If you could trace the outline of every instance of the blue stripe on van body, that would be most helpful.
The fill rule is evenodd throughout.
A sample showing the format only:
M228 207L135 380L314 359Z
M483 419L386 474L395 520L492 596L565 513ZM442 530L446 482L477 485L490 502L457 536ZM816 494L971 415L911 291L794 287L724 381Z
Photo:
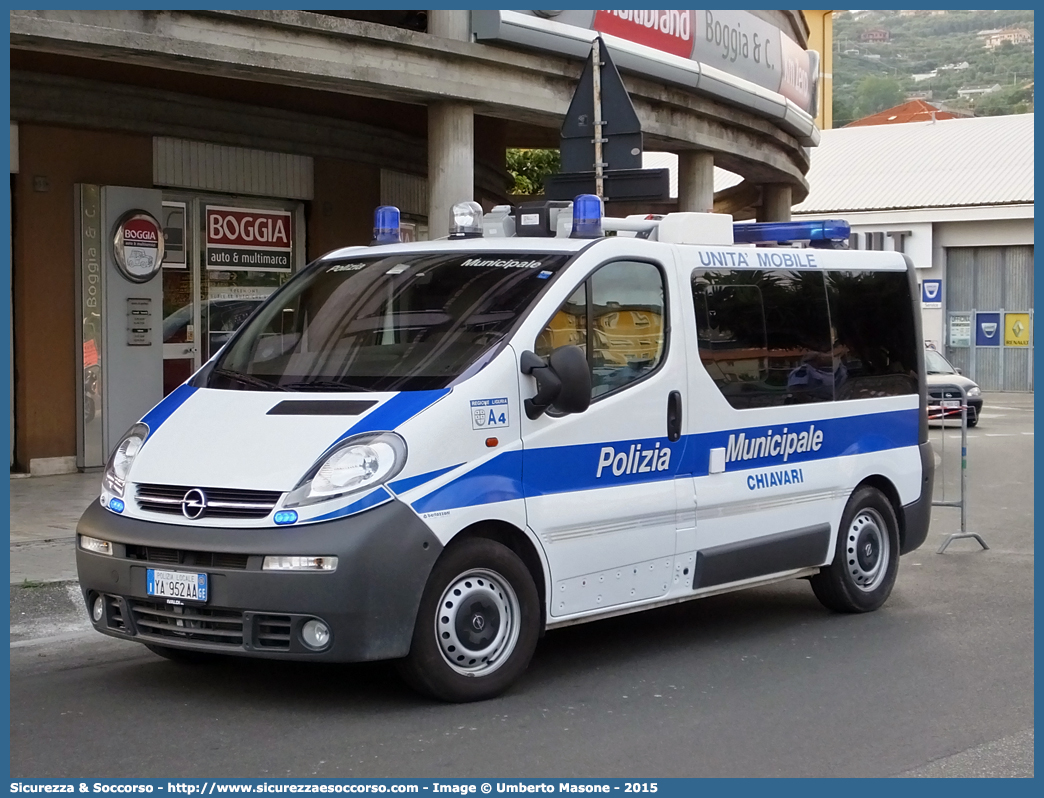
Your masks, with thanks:
M147 413L141 420L149 429L149 437L180 407L196 392L196 388L186 384L182 384L169 394Z
M467 473L412 503L413 509L419 513L492 503L524 498L522 480L522 450L504 452Z
M444 468L402 479L389 484L389 488L396 493L403 493L425 483L430 481L463 465L463 462L458 464Z
M823 433L819 448L787 453L782 451L726 461L726 472L753 469L882 451L918 445L919 409L912 409L783 424L776 424L693 435L685 470L696 476L706 476L709 472L709 450L715 448L729 449L730 437L737 446L740 436L744 436L744 448L755 454L751 442L769 438L774 446L786 446L782 436Z
M305 523L329 520L354 514L382 504L392 499L391 495L382 485L357 501L338 509L317 517L301 519Z
M404 391L397 394L362 418L337 439L336 443L346 438L360 433L378 431L392 431L448 394L450 388L437 390L423 391Z
M590 490L618 485L651 482L687 476L706 476L709 472L709 449L728 448L730 436L744 436L745 448L752 440L781 438L777 446L786 446L784 435L808 433L807 441L818 431L823 433L818 450L784 452L726 462L727 473L916 446L918 442L919 409L889 412L696 434L671 443L666 438L616 441L526 450L524 466L521 451L506 452L413 503L413 508L419 513L464 507L533 496ZM613 461L620 454L627 454L626 472L614 476L611 462L603 467L601 477L596 476L604 448L613 450ZM643 471L643 452L653 449L648 466L666 450L671 452L666 469Z

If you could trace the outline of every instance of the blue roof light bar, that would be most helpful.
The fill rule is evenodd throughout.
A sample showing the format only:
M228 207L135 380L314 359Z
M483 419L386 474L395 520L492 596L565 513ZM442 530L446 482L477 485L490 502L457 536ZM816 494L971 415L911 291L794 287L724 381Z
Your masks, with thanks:
M850 236L850 225L844 220L812 220L795 222L776 222L737 224L733 225L734 243L786 243L798 241L808 241L813 246L822 246L824 242L838 242L847 241Z

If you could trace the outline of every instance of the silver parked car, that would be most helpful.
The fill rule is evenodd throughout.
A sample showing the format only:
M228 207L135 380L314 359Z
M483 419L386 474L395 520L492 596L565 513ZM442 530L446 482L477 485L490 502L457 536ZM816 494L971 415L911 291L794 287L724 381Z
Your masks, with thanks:
M964 389L968 404L968 427L974 427L978 423L983 404L982 394L978 385L971 379L962 375L960 370L951 365L937 350L925 349L926 362L928 403L930 415L936 415L944 400L961 399L956 391L945 391L945 386L958 386ZM960 409L946 411L946 417L960 417Z

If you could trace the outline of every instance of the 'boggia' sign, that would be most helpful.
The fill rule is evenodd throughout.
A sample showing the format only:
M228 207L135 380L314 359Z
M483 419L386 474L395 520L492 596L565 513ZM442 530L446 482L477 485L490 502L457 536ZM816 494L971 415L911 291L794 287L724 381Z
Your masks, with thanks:
M161 268L164 250L164 242L160 223L149 213L136 209L124 215L116 225L113 240L113 252L119 270L127 279L137 283L143 283L152 279Z
M206 266L211 269L265 271L290 271L292 247L292 217L290 212L283 211L207 206L205 214L206 234Z

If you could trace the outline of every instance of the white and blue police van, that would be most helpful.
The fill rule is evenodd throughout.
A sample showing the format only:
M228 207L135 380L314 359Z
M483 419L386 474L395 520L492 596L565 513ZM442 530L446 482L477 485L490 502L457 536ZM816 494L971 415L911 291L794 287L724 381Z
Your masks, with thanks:
M924 356L913 264L899 252L848 251L845 222L735 224L729 215L685 214L604 219L599 198L584 194L569 206L483 210L473 202L457 206L449 239L400 244L396 209L377 209L374 245L333 251L306 267L263 304L207 364L130 428L107 462L101 494L77 525L77 567L88 614L98 632L138 642L170 659L198 660L218 655L342 662L393 660L412 687L445 701L468 701L496 696L521 676L545 630L784 580L806 578L822 605L852 614L878 609L893 590L901 556L924 543L929 525L934 462L927 434Z

